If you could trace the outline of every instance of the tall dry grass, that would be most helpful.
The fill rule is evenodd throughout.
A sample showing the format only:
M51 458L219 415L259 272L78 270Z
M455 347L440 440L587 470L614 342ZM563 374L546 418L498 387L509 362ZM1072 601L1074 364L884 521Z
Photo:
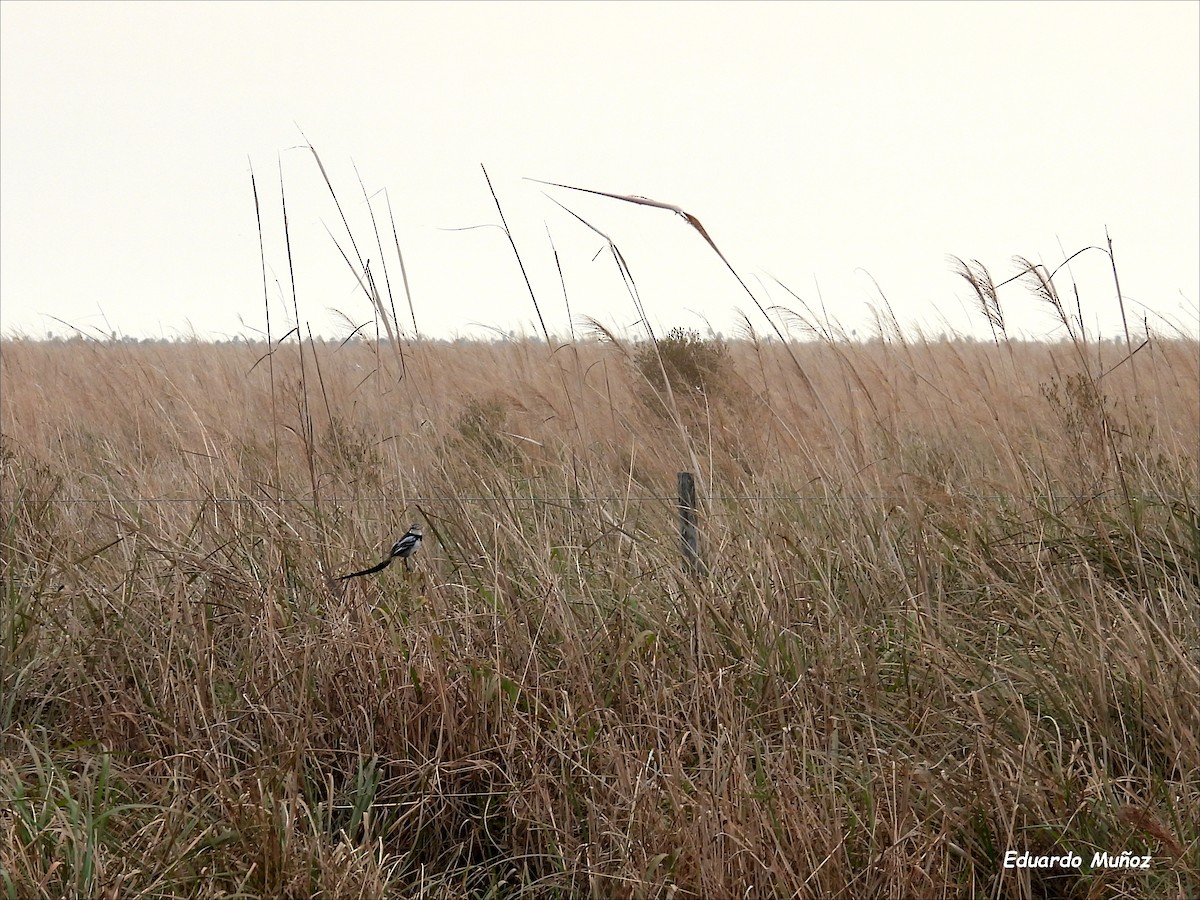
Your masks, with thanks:
M465 896L1190 896L1200 884L1200 510L1196 501L1200 374L1195 341L1156 339L1130 360L1121 345L936 342L894 334L864 345L834 340L785 347L749 336L717 355L722 370L699 389L648 377L643 348L602 340L555 347L539 341L499 343L283 344L267 366L262 345L3 342L3 498L0 867L8 896L460 897ZM680 468L699 475L705 577L682 575L671 494ZM371 560L414 518L430 535L413 568L335 587L329 579ZM1006 850L1081 854L1082 869L1005 870ZM1149 871L1090 867L1094 850L1153 854Z
M1194 338L1126 334L1123 345L1091 342L1046 269L1024 264L1022 275L1068 335L1056 346L1011 340L992 277L979 262L958 264L994 334L994 342L934 341L882 317L877 340L860 344L800 309L809 343L746 332L729 346L677 333L632 346L597 326L591 340L435 343L411 338L396 312L403 265L371 274L352 234L338 244L376 308L381 340L328 343L272 334L269 344L0 343L0 884L9 897L706 897L791 896L1186 897L1200 893L1200 471L1200 362ZM698 476L703 574L683 574L672 493L680 469ZM333 578L370 562L413 520L428 534L414 567L338 584ZM1080 865L1006 869L1005 852L1080 855ZM1093 851L1152 855L1148 870L1093 865ZM610 194L609 198L676 211L719 253L696 218L667 204ZM388 259L384 226L371 219L378 258Z

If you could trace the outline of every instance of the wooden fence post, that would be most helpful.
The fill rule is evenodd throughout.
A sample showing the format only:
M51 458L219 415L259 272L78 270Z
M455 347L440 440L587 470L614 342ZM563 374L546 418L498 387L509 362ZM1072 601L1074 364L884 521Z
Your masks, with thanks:
M685 574L694 575L699 574L705 569L700 556L697 523L697 506L694 475L689 472L679 472L677 478L679 523L683 561L683 570Z

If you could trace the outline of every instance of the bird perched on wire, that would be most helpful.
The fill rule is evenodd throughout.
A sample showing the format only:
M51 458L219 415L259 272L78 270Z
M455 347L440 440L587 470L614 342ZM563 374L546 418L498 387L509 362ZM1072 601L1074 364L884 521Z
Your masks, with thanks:
M343 580L355 577L372 574L380 571L390 565L393 560L398 558L404 560L407 567L407 560L419 547L423 538L422 528L417 524L413 524L404 535L395 542L388 555L381 562L370 568L342 576L337 580Z

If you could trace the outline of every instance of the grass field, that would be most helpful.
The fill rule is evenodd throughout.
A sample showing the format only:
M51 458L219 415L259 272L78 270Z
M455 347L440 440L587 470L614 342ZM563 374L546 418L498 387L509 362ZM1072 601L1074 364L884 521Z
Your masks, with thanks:
M861 342L803 310L787 315L808 339L743 332L730 343L677 329L633 344L593 323L585 339L445 343L411 338L359 258L356 268L377 312L378 340L315 341L294 330L267 343L0 341L0 885L14 898L302 898L1193 897L1200 889L1200 345L1190 332L1092 342L1042 266L1021 274L1067 337L1055 345L1010 340L992 279L979 263L958 263L995 340L927 339L881 315L874 340ZM678 472L697 478L700 563L683 562L675 495ZM372 565L412 522L425 527L426 543L410 563L347 582L337 576ZM347 262L369 241L339 243ZM1019 855L1059 859L1006 866Z
M1051 897L1188 897L1200 891L1200 507L1197 500L1200 368L1195 340L1154 338L1130 359L1125 344L928 341L893 332L873 341L718 342L676 332L654 344L483 342L240 344L5 341L0 347L0 510L0 888L11 897ZM677 471L697 473L703 572L683 572L674 500ZM414 564L345 583L332 578L374 562L411 521L427 528ZM1081 865L1005 869L1005 852L1080 855ZM1148 869L1093 865L1094 852L1151 854Z

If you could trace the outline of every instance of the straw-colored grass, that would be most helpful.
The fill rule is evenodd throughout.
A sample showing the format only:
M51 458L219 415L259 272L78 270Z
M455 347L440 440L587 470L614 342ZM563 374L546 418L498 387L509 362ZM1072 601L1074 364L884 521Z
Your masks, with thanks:
M278 340L268 345L7 340L0 347L0 884L9 897L461 898L466 897L1185 897L1200 894L1200 359L1191 335L1091 343L1045 268L1023 264L1021 274L1069 336L1056 346L1010 340L992 277L979 262L958 263L995 340L930 341L883 318L876 341L860 344L800 309L813 341L785 343L782 325L726 345L678 330L633 346L596 325L589 340L555 344L531 289L543 340L441 343L412 339L397 315L401 266L371 274L349 234L338 244L374 304L381 343ZM700 487L700 566L683 565L674 496L678 471L693 471ZM334 579L372 563L413 520L426 526L426 543L411 563L348 582ZM721 255L697 218L670 204L599 192L612 200L674 211ZM1072 858L1030 868L1005 866L1007 853ZM1097 854L1147 856L1149 866L1107 865ZM372 218L373 245L386 260L385 227Z
M284 344L266 361L264 346L5 341L1 348L0 891L13 897L955 896L1186 897L1200 890L1200 509L1197 499L1200 371L1195 340L1154 339L1130 360L1119 345L934 342L894 334L864 345L835 339L785 346L748 337L690 359L687 340L660 355L601 339L556 348L543 342ZM683 574L672 497L678 470L698 474L705 575ZM330 579L374 561L411 520L425 523L427 540L413 565L336 585ZM1080 855L1081 867L1004 868L1005 851ZM1152 855L1147 870L1092 866L1095 851ZM707 378L675 377L697 359Z

